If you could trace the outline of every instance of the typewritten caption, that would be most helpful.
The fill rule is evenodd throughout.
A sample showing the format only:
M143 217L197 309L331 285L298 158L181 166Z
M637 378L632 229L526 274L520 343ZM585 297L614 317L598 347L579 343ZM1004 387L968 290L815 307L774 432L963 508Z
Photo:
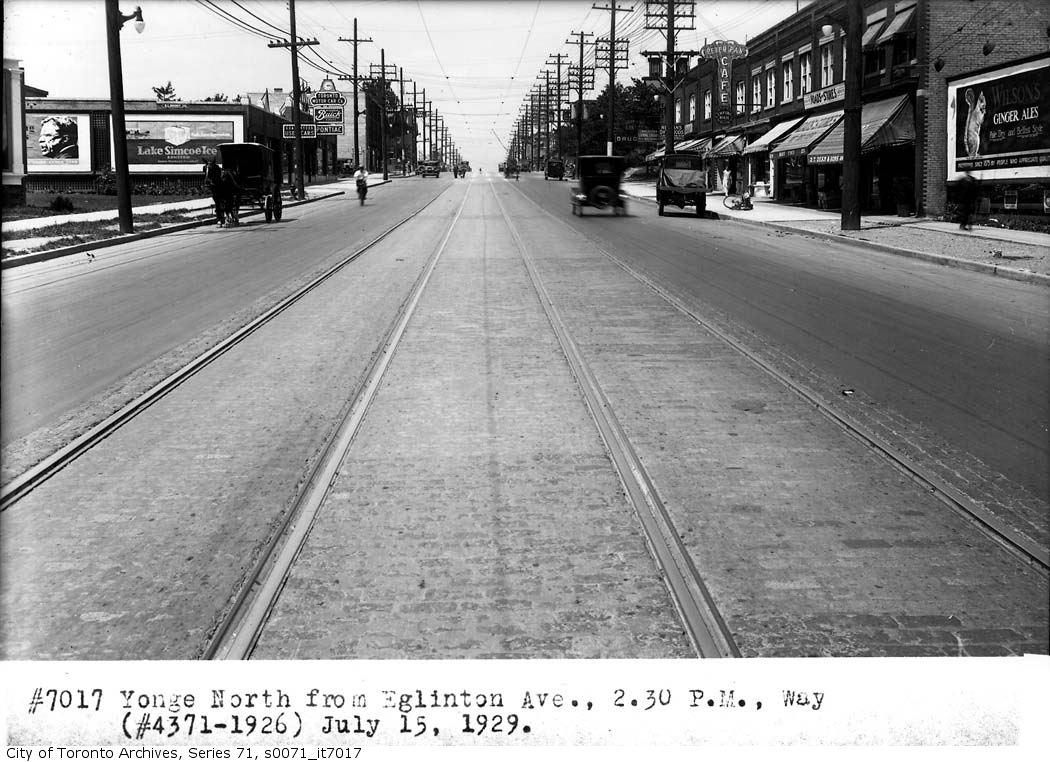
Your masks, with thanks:
M1048 676L1046 656L1009 660L927 660L923 659L686 661L392 662L268 662L260 664L148 663L11 663L3 666L6 690L4 717L7 760L83 760L79 750L93 744L113 752L91 759L354 759L371 746L537 745L637 743L640 734L652 744L736 744L742 736L757 744L846 743L862 737L869 743L958 743L1019 744L1025 727L1024 688L1033 675ZM891 679L896 670L908 686L908 702L902 702L901 682Z

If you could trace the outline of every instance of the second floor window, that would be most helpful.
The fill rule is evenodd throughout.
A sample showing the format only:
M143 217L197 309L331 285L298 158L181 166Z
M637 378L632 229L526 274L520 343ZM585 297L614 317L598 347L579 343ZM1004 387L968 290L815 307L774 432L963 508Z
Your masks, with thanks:
M811 65L811 52L801 53L800 60L799 94L804 95L811 91L812 86Z
M758 111L761 107L762 99L760 75L754 74L752 80L752 111Z
M696 97L695 93L689 95L689 106L688 121L693 122L696 118Z
M677 120L680 124L683 120L682 103L680 98L676 98L674 104L674 108L677 118Z
M776 75L775 68L771 68L766 71L766 108L771 108L775 105L776 95Z
M704 119L712 119L712 95L711 90L705 90L703 103L704 113Z
M782 62L782 103L789 103L793 97L793 60Z
M746 105L745 100L745 85L743 81L736 82L735 91L735 114L744 114Z
M827 87L833 84L833 53L831 45L827 44L820 47L821 63L821 88Z

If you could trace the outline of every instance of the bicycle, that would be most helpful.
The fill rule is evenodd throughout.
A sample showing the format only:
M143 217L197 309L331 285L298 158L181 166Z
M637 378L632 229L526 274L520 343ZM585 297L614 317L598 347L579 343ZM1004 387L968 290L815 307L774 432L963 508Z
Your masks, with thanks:
M739 210L743 211L754 210L748 194L727 194L722 202L727 209L734 210Z

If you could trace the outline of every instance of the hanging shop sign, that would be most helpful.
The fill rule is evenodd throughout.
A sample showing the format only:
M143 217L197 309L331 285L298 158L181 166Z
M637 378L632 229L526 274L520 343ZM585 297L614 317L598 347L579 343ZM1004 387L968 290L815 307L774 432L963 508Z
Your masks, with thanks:
M947 141L948 158L947 180L957 180L968 170L980 179L1045 179L1050 171L1050 85L1050 56L953 79L948 82Z
M701 50L701 57L714 60L715 64L715 75L717 96L714 111L715 121L719 124L729 124L733 117L733 109L731 89L733 59L745 58L748 54L747 47L734 41L719 40L704 46Z
M806 93L804 97L805 108L810 109L819 107L829 103L844 100L845 94L845 83L840 83L812 92Z

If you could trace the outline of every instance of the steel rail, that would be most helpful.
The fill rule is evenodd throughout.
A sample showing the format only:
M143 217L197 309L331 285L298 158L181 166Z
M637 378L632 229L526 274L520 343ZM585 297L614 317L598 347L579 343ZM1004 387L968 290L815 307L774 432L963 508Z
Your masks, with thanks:
M583 357L561 317L506 209L493 188L493 194L558 341L583 394L585 401L612 460L630 502L640 520L648 547L658 566L697 655L706 658L741 656L728 628L679 534L648 473L618 420L596 377Z
M782 372L725 331L706 320L670 292L611 253L591 241L593 248L625 271L649 287L678 310L726 343L761 369L812 405L823 415L885 458L900 471L918 484L989 538L1045 576L1050 574L1050 550L1024 534L970 499L931 471L898 452L881 437L848 415L837 410L822 397ZM519 190L521 195L544 214L575 231L568 222L557 217Z
M5 511L76 459L199 371L287 309L293 304L429 207L445 192L446 188L424 205L396 223L245 325L76 438L0 488L0 512Z
M436 266L465 207L470 189L469 184L461 203L444 236L418 277L368 370L364 381L306 480L292 508L287 512L282 525L258 559L236 599L212 636L204 651L203 658L211 660L242 660L250 658L286 582L291 569L305 544L317 515L338 475L340 466L355 438L364 416L384 377L389 364Z

